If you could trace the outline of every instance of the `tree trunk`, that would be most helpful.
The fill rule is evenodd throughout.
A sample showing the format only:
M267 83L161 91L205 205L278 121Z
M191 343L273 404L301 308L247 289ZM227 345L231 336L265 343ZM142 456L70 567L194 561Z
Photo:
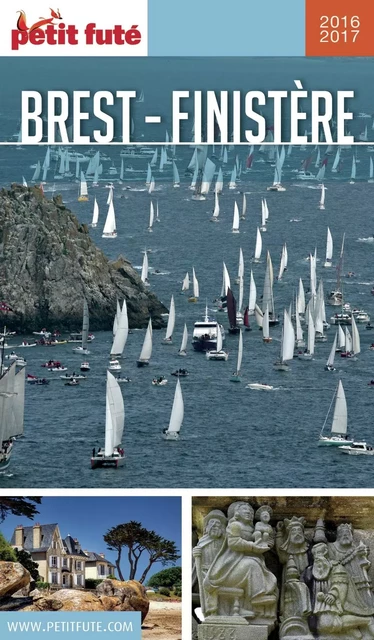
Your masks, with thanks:
M116 565L119 577L121 581L124 581L124 579L121 571L120 564L122 550L120 547L118 550L118 553L116 561Z
M144 582L146 577L154 562L155 561L150 560L149 564L148 565L143 572L143 573L139 581L142 585Z
M129 548L128 555L128 560L130 565L130 569L129 580L134 580L135 573L133 557L132 556L131 548Z

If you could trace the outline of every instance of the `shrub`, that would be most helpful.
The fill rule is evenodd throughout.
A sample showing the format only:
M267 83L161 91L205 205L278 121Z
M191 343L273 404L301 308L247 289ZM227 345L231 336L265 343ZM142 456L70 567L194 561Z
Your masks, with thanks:
M13 562L17 562L17 558L15 550L14 550L1 533L0 534L0 560L2 561Z
M107 579L117 580L115 579L117 579L115 575L111 574L110 573L107 577Z
M41 581L37 581L36 584L36 588L40 590L47 589L49 589L50 585L48 582Z
M175 585L181 582L181 567L172 567L161 571L155 574L149 579L148 584L149 587L164 587L171 588Z
M17 561L23 565L30 573L31 577L34 581L39 581L40 577L38 569L38 563L34 562L30 554L22 549L21 550L15 549Z
M170 590L167 588L163 587L159 589L159 593L162 595L166 596L170 596Z

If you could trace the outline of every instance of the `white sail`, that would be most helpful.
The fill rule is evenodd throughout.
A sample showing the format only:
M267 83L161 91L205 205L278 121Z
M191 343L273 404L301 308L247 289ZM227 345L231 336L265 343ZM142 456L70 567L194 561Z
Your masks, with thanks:
M294 330L291 319L288 313L285 309L284 312L284 316L283 333L282 340L281 359L282 363L293 359L295 343L295 335Z
M37 181L38 180L40 176L41 168L40 161L38 161L35 168L33 175L31 180L33 181Z
M227 292L230 287L231 289L231 285L230 276L226 266L225 262L223 262L223 276L221 293L221 297L223 297L227 296Z
M296 327L296 340L299 342L303 341L303 331L301 325L299 313L297 304L297 300L296 303L295 313Z
M209 191L210 187L215 171L216 166L208 157L205 162L202 179L201 188L201 195L207 195Z
M250 282L249 299L248 310L249 315L253 315L255 310L257 294L257 290L252 270L251 269Z
M262 247L262 238L261 233L259 228L257 227L256 243L255 247L254 260L255 262L259 262L261 257Z
M269 328L269 310L267 305L263 316L262 329L262 335L264 340L265 340L269 339L270 335Z
M150 209L149 222L148 231L152 231L153 224L154 220L154 206L152 200L150 203Z
M340 349L341 349L345 348L346 339L344 331L341 325L339 323L338 328L338 345Z
M121 313L121 309L118 298L117 297L116 308L116 313L114 318L113 327L112 334L113 332L113 337L114 337L117 331L119 320Z
M333 250L333 241L330 229L328 226L327 231L326 254L326 260L324 266L325 267L327 267L331 266L332 262Z
M149 178L151 175L150 167L154 166L157 164L158 156L158 149L156 148L154 152L150 162L148 166L149 174Z
M107 199L107 203L105 204L109 205L113 200L114 191L113 186L110 186L108 193Z
M178 433L180 430L183 422L184 414L184 405L182 392L180 383L179 378L177 381L172 409L169 423L168 430L170 432Z
M185 352L187 347L188 341L188 332L186 323L185 322L183 332L181 345L180 350L180 352Z
M234 233L238 233L239 231L239 224L240 220L239 215L239 210L236 200L234 206L234 211L232 227L232 232Z
M238 313L241 314L243 304L244 288L244 281L243 276L240 276L239 279L239 290L238 309Z
M80 188L80 197L84 197L88 195L87 184L85 176L83 172L84 171L81 171Z
M334 339L329 356L327 362L326 361L326 366L331 367L333 367L334 363L336 350L337 344L338 332L336 332Z
M96 199L96 197L94 201L93 214L91 226L93 227L96 227L98 222L99 214L99 207Z
M149 267L148 262L148 258L147 251L145 251L143 259L141 275L141 279L143 283L148 283L148 271Z
M374 165L372 156L370 156L369 163L369 181L372 182L374 177Z
M193 294L194 298L199 298L199 285L195 272L194 267L193 270L192 278L193 284Z
M151 164L148 163L147 173L146 180L146 185L149 186L151 182L152 178L152 173ZM157 154L157 150L156 148L156 152ZM157 160L157 155L156 158Z
M303 315L305 312L305 306L306 308L305 299L305 293L303 283L301 277L299 280L299 285L297 299L298 312Z
M222 168L219 168L218 175L217 173L217 178L215 186L215 193L218 194L222 193L223 187L223 175Z
M26 370L24 367L16 373L14 380L14 395L12 399L12 409L11 432L9 437L21 436L24 431L24 416L25 394L25 378Z
M246 195L244 192L243 196L242 213L242 218L244 218L246 213L247 208L247 204Z
M24 176L22 178L22 186L27 188L28 186L27 182Z
M174 297L172 294L170 304L168 320L166 332L165 339L166 340L170 341L172 337L174 329L175 323L175 308Z
M359 354L361 350L360 347L360 338L356 322L354 317L352 313L352 351L354 355L355 355Z
M333 418L332 424L331 433L336 434L347 435L347 405L344 391L343 386L341 380L339 380L335 403Z
M187 272L183 280L182 285L182 291L188 291L190 286L190 284L189 273Z
M105 456L108 457L112 455L115 448L119 446L122 442L125 415L123 399L120 387L113 375L108 370L107 372L106 405L105 441Z
M122 181L124 180L124 161L122 157L121 159L120 173L119 180Z
M286 246L285 244L282 248L281 258L278 276L278 280L281 280L285 269L286 269L287 263L287 259Z
M229 184L229 189L234 189L236 188L237 170L235 165L231 173Z
M152 350L152 324L151 319L150 317L149 321L144 340L142 348L139 359L141 361L147 361L151 358Z
M262 328L263 324L263 320L264 316L262 311L258 305L256 303L255 307L255 311L254 311L256 323L258 326L258 327Z
M123 302L122 308L119 315L117 319L117 325L115 334L112 346L110 355L118 357L122 355L128 336L129 329L127 307L125 298Z
M313 320L312 314L310 309L309 307L308 316L308 332L307 349L310 354L313 355L315 350L315 326Z
M312 296L316 296L316 283L317 279L316 272L316 260L315 255L310 254L309 258L310 270L310 291Z
M220 208L218 194L216 190L215 195L215 205L213 213L213 218L217 220L220 212Z
M243 338L242 331L239 332L238 352L237 363L236 372L239 376L240 373L242 361L243 351Z
M338 167L340 160L340 147L338 147L337 150L333 164L332 168L332 172L336 173L338 169Z
M351 353L353 348L352 339L351 335L347 326L345 328L345 350L347 353Z
M321 189L321 195L319 204L319 208L320 210L324 210L325 208L325 193L326 189L324 185L325 184L322 184Z
M267 263L265 275L262 303L262 311L264 312L267 306L269 309L269 313L272 317L274 314L273 285L273 268L270 253L268 250L267 255Z
M102 237L116 237L116 224L114 207L113 200L111 200L109 206L105 224L103 230Z
M242 249L240 246L239 253L239 259L238 274L238 278L243 278L244 276L244 258Z
M354 155L353 154L352 161L351 174L350 179L351 181L355 180L356 176L356 159Z
M178 187L180 184L180 178L178 169L176 164L174 160L173 163L173 175L174 187Z

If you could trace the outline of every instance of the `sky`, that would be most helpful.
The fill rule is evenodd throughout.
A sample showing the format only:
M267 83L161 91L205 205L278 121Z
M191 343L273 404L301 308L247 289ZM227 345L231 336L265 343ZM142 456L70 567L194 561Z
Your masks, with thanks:
M98 553L102 553L114 563L117 554L108 550L102 537L110 527L133 520L140 522L145 528L154 530L158 534L167 539L175 542L178 549L181 550L181 502L180 497L76 497L44 497L38 508L39 513L33 521L23 517L9 515L0 526L0 530L8 541L10 540L14 529L17 525L30 526L34 523L46 524L57 523L63 538L69 534L80 541L82 548ZM146 582L155 573L163 569L161 563L156 563L147 576ZM124 578L128 579L129 565L124 557L121 566ZM137 578L139 578L146 564L146 552L140 563Z

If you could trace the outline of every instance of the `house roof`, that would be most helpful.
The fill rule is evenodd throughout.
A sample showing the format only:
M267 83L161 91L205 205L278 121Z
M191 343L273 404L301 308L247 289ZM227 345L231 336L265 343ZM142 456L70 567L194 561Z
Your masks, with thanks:
M72 555L85 557L85 553L82 550L78 541L71 536L69 535L64 539L63 540L63 544L65 549L69 555Z
M103 562L109 565L110 566L115 568L115 565L107 559L94 552L89 551L85 551L85 554L87 558L88 562Z
M50 548L55 530L58 525L56 523L54 524L41 525L41 546L37 548L33 548L33 526L23 527L23 547L26 551L30 552L39 552L46 551ZM15 530L14 530L11 541L12 546L16 544L15 539Z

